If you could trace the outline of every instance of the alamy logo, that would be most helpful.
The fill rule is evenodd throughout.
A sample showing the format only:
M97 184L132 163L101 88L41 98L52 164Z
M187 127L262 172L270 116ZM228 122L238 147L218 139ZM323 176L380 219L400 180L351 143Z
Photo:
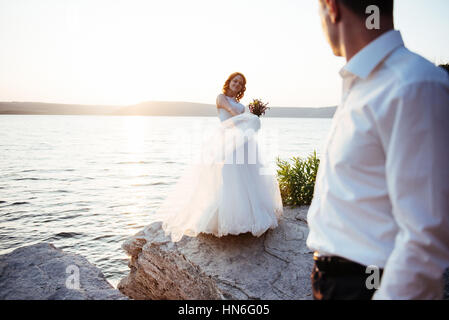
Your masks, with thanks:
M80 289L80 271L78 266L74 265L68 265L66 269L66 273L71 275L67 277L65 285L67 289L78 290Z
M365 24L367 29L370 30L376 29L380 29L380 10L378 6L374 5L371 5L366 8L365 14L369 14Z
M378 289L380 285L380 271L379 267L372 265L371 265L367 267L365 272L366 274L370 274L367 278L365 284L367 289L371 290L374 289Z

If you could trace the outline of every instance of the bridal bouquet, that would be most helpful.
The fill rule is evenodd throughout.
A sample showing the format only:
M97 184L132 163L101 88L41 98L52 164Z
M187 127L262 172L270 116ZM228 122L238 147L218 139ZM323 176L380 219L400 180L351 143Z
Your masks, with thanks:
M248 106L251 113L258 116L259 117L262 115L264 115L266 110L270 108L266 106L269 104L267 103L265 103L258 99L253 99L253 101Z

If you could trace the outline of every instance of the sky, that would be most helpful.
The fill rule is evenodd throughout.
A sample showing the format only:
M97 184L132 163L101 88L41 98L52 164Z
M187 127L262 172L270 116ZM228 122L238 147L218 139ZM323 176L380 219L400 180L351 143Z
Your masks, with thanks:
M338 104L341 94L341 79L337 73L346 61L333 55L323 35L318 12L318 0L162 0L0 0L0 101L31 101L80 104L127 105L147 101L184 101L214 104L228 75L238 70L247 77L247 90L242 102L246 104L254 98L260 98L273 106L320 107ZM449 18L449 0L396 0L395 11L396 29L400 29L407 47L437 64L449 62Z

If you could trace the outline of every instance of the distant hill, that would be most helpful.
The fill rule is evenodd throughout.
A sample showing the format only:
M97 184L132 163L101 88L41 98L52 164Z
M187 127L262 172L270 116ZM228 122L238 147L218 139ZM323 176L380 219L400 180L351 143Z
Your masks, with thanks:
M112 114L121 107L115 106L81 105L73 104L39 103L41 102L0 102L0 114L23 114L46 115L110 115Z
M134 105L126 106L116 106L65 104L46 103L34 102L0 102L0 114L23 114L46 115L133 115L156 116L217 116L217 111L215 105L207 104L184 102L161 102L154 101L150 102L145 102ZM310 108L280 107L271 107L266 113L266 117L288 117L321 118L331 118L335 112L336 107Z

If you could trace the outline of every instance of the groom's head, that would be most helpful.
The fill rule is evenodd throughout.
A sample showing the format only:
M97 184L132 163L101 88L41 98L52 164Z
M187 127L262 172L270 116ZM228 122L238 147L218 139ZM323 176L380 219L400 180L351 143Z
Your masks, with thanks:
M320 15L324 32L330 45L335 55L348 57L346 45L356 41L360 41L363 37L367 39L374 38L378 35L393 28L393 4L394 0L319 0Z

